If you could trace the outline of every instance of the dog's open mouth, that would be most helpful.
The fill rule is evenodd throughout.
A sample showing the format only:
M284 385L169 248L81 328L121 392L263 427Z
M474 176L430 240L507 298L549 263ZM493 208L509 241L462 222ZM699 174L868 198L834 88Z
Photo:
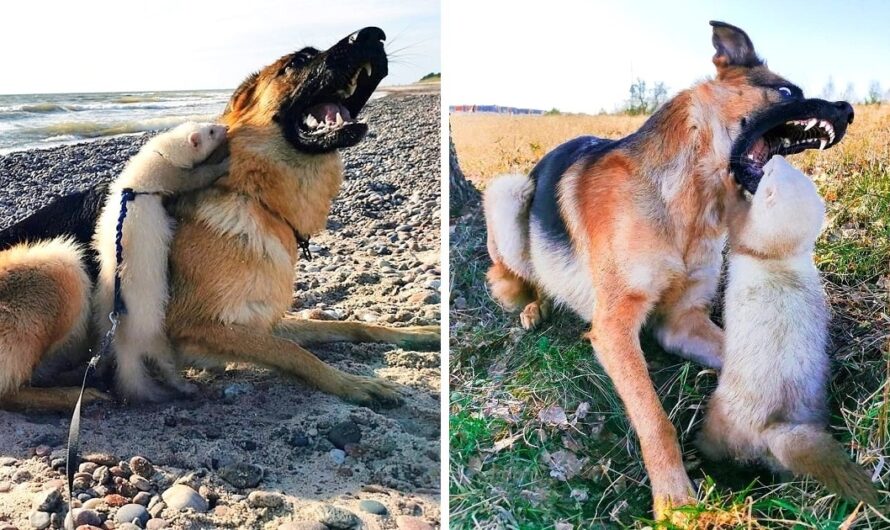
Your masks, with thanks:
M378 28L365 28L342 40L329 49L318 54L306 66L305 78L282 106L278 116L286 137L298 150L313 153L323 153L357 144L367 133L369 126L357 117L381 81L388 74L388 64L383 45L385 34Z
M359 67L349 79L345 86L336 90L333 101L314 104L307 108L298 126L311 136L319 136L334 133L351 124L364 122L353 118L353 114L345 103L353 97L361 83L365 84L372 78L373 66L367 61ZM353 101L352 109L360 110L362 105L356 105L357 102Z
M776 105L747 120L732 149L730 167L737 181L750 193L754 193L763 175L763 167L773 155L785 156L798 153L808 149L823 149L836 145L845 134L847 125L853 121L853 108L845 102L833 103L816 99L793 101Z

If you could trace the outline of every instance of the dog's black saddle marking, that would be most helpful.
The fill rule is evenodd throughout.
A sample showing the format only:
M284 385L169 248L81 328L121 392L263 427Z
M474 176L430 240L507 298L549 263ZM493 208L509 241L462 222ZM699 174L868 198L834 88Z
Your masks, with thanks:
M20 243L51 239L57 237L71 237L86 249L88 275L94 280L98 275L99 266L97 257L90 244L95 230L95 226L105 201L108 191L108 184L99 184L91 188L60 197L18 222L0 231L0 251Z
M602 156L613 148L617 142L592 136L582 136L569 141L557 147L542 158L529 174L536 186L530 209L530 218L542 228L547 239L571 248L571 243L564 219L558 205L557 186L568 169L578 162L583 160L586 166L593 164Z

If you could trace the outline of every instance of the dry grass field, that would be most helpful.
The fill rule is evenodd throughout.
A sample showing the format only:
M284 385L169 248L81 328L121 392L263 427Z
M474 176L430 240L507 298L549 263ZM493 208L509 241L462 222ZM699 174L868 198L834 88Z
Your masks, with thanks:
M598 364L588 342L580 339L586 325L566 311L557 312L541 330L522 332L516 315L507 314L491 299L483 279L489 263L485 247L485 227L477 206L451 221L451 528L641 528L654 525L650 518L650 492L636 440L611 385ZM809 151L791 160L814 177L830 213L816 253L833 309L832 333L831 432L872 473L887 506L890 483L890 317L887 310L888 268L890 261L890 105L856 107L856 119L842 144L825 152ZM656 388L680 435L689 474L699 488L700 504L687 509L699 528L730 529L740 528L863 529L890 528L890 518L879 510L835 498L813 481L776 476L761 468L703 461L691 442L701 420L703 407L716 384L716 373L662 352L649 337L642 338ZM460 164L466 175L481 189L491 177L510 171L528 172L546 151L573 137L588 134L616 138L635 130L646 117L604 116L520 116L452 114L451 129Z

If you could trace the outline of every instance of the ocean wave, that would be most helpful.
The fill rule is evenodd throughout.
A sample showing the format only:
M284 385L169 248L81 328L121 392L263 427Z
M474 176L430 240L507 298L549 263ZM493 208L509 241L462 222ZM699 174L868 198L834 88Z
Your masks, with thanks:
M22 132L30 136L44 137L46 142L54 138L58 141L63 136L67 140L86 139L113 136L125 134L156 131L168 129L186 121L211 121L216 117L212 115L194 115L190 116L169 116L139 120L118 122L103 122L81 121L64 122L41 127L30 128Z

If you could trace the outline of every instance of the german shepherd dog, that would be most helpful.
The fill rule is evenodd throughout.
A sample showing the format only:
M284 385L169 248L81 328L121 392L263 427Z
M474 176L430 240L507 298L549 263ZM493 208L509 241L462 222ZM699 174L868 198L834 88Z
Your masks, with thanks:
M380 379L345 373L322 362L302 345L340 341L393 343L413 347L438 348L438 326L387 328L363 323L302 320L286 313L292 304L294 267L299 254L299 240L324 229L329 209L344 177L339 149L355 145L367 134L368 126L355 120L388 69L382 29L369 27L351 34L324 52L310 47L285 56L245 80L233 94L220 121L229 128L230 172L210 187L178 197L170 207L178 223L170 251L170 299L167 307L166 330L175 349L187 360L251 362L279 369L331 394L362 404L395 405L401 401L395 385ZM24 387L34 368L52 353L64 349L63 357L80 358L85 350L67 347L83 345L86 272L96 275L95 256L82 261L71 239L55 240L54 268L27 254L38 252L28 243L0 254L0 401L23 407L36 402L19 396L53 395L38 402L43 408L66 408L72 406L76 389L40 389ZM105 185L61 199L0 234L0 248L32 239L68 236L82 244L88 244L105 194ZM153 381L138 376L123 386L135 400L161 400L168 395ZM108 326L107 319L98 318L97 336L102 336ZM33 340L24 340L26 333L39 335ZM8 299L20 304L11 309Z
M713 368L721 367L723 331L709 319L710 306L716 294L727 230L722 179L729 171L743 188L755 192L765 163L773 156L832 146L841 140L854 114L849 103L804 98L801 89L769 70L757 54L745 31L725 23L711 21L717 76L681 92L662 107L636 132L617 141L584 136L565 143L543 157L529 175L506 175L491 182L484 199L489 251L493 264L487 275L493 296L508 308L521 310L523 327L532 328L546 317L551 302L567 307L592 324L588 335L597 357L616 387L638 436L645 465L651 481L656 518L662 518L672 507L692 502L695 494L685 471L677 435L656 394L641 350L639 334L644 324L649 326L665 350Z

